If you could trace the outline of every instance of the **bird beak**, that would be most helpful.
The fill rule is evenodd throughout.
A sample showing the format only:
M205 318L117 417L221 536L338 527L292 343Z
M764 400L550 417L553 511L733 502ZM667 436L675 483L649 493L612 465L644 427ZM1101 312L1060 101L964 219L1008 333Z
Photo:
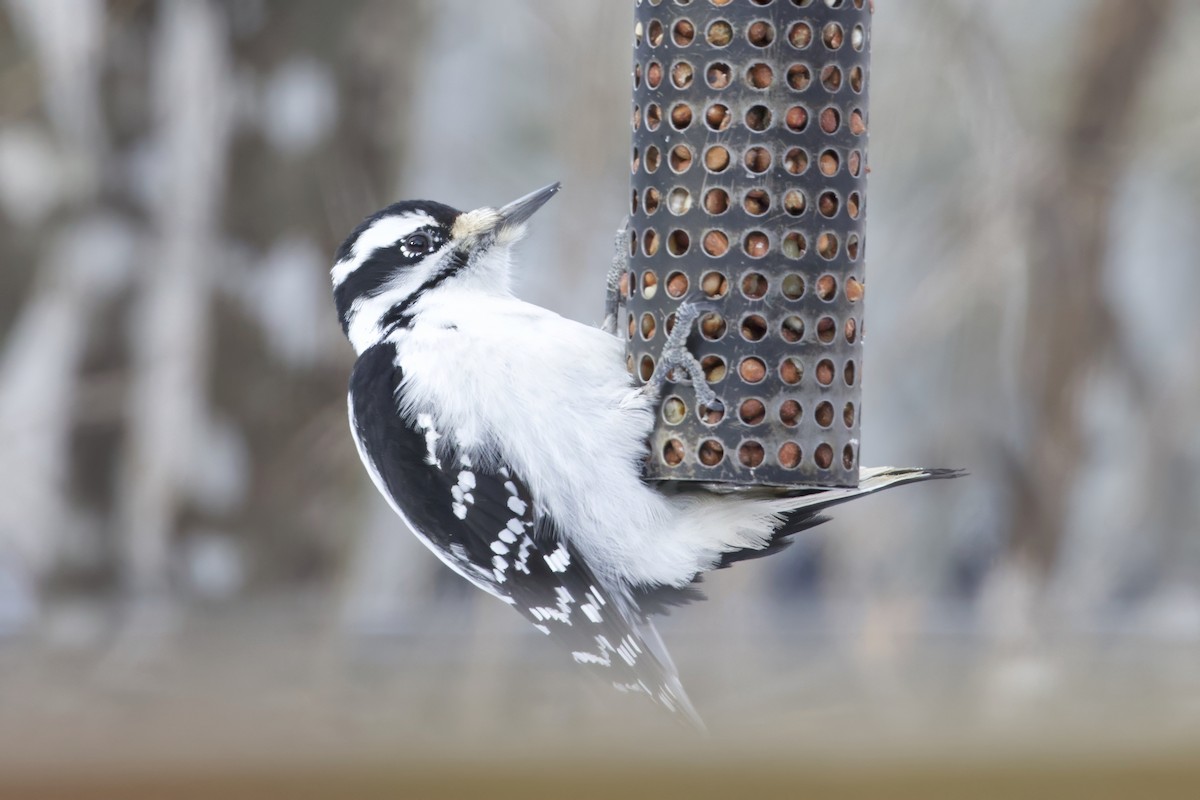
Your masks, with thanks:
M497 213L499 218L496 228L513 228L519 226L531 217L534 213L557 193L562 186L558 181L547 186L530 193L498 209Z
M526 195L498 209L487 207L463 213L456 219L451 232L453 239L460 242L469 243L471 247L481 246L485 248L498 241L512 243L523 235L525 222L560 189L561 184L557 182Z

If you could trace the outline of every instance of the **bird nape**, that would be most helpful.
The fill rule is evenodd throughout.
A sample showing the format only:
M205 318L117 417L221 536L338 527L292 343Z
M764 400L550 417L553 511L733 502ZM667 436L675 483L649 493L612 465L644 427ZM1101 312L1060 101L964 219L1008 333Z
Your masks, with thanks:
M331 274L335 304L344 331L358 356L349 381L348 406L351 429L360 457L378 490L423 543L457 574L516 609L582 667L622 691L641 694L693 725L702 725L648 616L696 596L692 585L704 572L781 549L790 535L821 523L827 508L896 485L959 475L954 470L863 468L857 488L724 493L647 482L641 472L665 368L638 386L626 370L622 343L611 331L578 323L513 297L511 289L512 251L532 214L559 190L553 184L502 207L463 212L429 200L395 203L363 221L339 248ZM692 375L700 393L708 389L685 341L699 307L685 302L659 362Z

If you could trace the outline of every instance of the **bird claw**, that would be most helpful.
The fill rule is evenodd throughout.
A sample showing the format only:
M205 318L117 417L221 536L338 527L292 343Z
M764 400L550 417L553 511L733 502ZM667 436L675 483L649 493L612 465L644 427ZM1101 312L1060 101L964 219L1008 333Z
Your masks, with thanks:
M717 309L714 303L687 303L680 304L675 313L675 323L665 342L657 365L647 385L657 393L672 370L678 370L686 375L690 381L698 404L712 411L723 412L724 406L707 382L702 365L687 348L687 340L696 321L703 313Z
M626 216L618 230L614 242L614 253L610 268L606 278L606 292L605 317L601 328L610 334L616 334L621 301L620 290L621 277L628 272L630 258L628 244L628 234L630 217Z

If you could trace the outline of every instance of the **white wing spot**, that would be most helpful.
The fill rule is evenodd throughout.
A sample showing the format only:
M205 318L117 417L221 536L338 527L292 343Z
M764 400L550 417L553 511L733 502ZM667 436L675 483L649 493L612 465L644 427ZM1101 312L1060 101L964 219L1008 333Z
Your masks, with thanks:
M518 552L517 561L515 567L518 570L526 574L530 574L527 564L528 558L533 548L533 544L532 539L527 535L522 536Z
M505 555L509 553L509 548L503 542L495 541L490 546L493 552L499 555Z
M570 556L560 543L552 553L543 557L545 562L553 572L565 572L570 564Z
M428 465L441 467L436 454L437 447L437 442L440 437L440 435L433 426L432 416L427 413L421 413L417 415L417 425L425 434L427 453L425 461Z
M521 498L514 496L508 498L507 507L515 514L523 516L527 510L527 504Z

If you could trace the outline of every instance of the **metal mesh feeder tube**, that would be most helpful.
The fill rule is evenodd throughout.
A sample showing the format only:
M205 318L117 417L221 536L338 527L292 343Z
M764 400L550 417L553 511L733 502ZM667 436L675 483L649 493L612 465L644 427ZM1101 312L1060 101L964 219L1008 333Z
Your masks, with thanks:
M737 485L854 486L858 483L863 311L865 194L870 16L865 0L690 0L635 2L631 172L630 271L621 281L621 328L630 370L643 381L652 374L681 302L702 302L715 307L701 316L688 343L725 408L720 412L698 406L689 382L672 375L663 390L645 474L651 479L704 481Z

